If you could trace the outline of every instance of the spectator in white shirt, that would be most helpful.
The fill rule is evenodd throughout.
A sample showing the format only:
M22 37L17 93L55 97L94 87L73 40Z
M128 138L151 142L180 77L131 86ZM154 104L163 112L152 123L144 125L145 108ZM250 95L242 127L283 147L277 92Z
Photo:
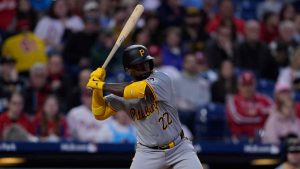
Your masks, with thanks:
M49 14L44 17L40 19L35 29L35 34L41 38L42 39L43 39L47 47L47 52L54 50L61 51L63 47L62 40L64 34L68 31L74 32L78 31L83 30L84 26L84 24L81 18L77 16L73 15L71 15L65 0L55 0L51 5L49 10Z
M105 122L96 120L93 115L91 111L91 93L90 91L86 91L81 97L82 101L82 105L76 107L70 110L70 111L67 115L67 120L70 132L71 138L74 140L86 142L99 142L100 135L99 137L99 135L102 127Z
M298 90L300 89L300 47L298 47L290 58L290 66L287 67L281 70L277 80L277 83L283 84L287 84L291 86L292 86L293 89Z

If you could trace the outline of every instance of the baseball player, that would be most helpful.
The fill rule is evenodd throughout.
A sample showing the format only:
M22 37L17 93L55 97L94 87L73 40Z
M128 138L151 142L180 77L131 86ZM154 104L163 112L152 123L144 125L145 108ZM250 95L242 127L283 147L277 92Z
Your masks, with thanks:
M131 165L131 169L166 169L170 168L177 169L202 169L202 166L197 156L191 141L185 138L183 133L174 101L174 96L172 90L172 84L170 78L164 73L153 70L153 59L148 53L147 48L141 45L133 45L126 48L123 54L123 65L126 72L135 80L131 83L111 84L104 82L106 74L104 68L99 68L92 72L87 87L93 89L92 98L92 111L96 119L103 120L120 110L125 110L134 122L137 129L137 143L135 156ZM103 98L103 92L112 93Z

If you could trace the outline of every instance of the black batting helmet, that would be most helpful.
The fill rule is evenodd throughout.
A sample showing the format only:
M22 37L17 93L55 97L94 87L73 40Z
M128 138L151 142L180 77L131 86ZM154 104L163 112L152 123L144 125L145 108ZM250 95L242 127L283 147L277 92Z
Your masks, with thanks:
M132 45L128 47L124 50L123 57L123 64L124 68L127 68L134 65L146 62L150 61L152 69L153 67L153 57L150 56L146 47L142 45Z

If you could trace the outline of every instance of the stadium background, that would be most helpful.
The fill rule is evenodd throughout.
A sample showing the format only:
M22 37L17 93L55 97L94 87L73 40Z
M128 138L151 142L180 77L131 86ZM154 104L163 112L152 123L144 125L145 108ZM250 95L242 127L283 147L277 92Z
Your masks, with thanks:
M90 95L85 86L89 73L103 63L124 23L137 3L144 4L145 11L134 32L129 36L108 67L107 72L107 82L131 81L129 76L124 72L121 57L123 48L128 45L137 43L147 46L151 55L155 57L155 67L171 76L174 83L179 114L187 135L192 139L200 159L207 168L274 168L285 160L285 138L294 138L300 135L300 111L298 103L300 99L299 89L300 69L299 57L300 51L297 47L300 40L300 1L294 0L120 0L0 0L0 45L1 49L0 80L0 167L28 167L107 168L128 168L134 153L134 129L124 112L119 112L116 116L104 122L95 121L90 115L89 105ZM267 129L266 122L271 114L283 111L280 97L280 92L287 92L291 97L293 119L298 123L288 124L286 135L276 135ZM257 112L248 116L264 119L258 123L242 124L231 116L236 108L236 113L244 113L253 106ZM241 86L253 88L250 93L258 93L248 106L242 105L244 95L240 94ZM251 126L245 130L239 129L246 125ZM124 136L118 140L115 135ZM130 131L125 134L119 131Z

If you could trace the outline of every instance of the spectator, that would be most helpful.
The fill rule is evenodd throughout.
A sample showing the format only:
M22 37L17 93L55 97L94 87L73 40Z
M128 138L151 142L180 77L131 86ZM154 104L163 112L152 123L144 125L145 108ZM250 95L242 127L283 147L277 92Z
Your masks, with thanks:
M293 21L295 17L296 13L295 9L292 3L287 3L283 5L280 11L279 16L280 22L287 21Z
M181 70L181 69L183 62L183 49L181 45L181 38L180 40L181 34L181 30L177 27L169 27L169 28L165 30L166 35L166 39L164 45L163 43L162 47L163 65L170 65L174 66L178 69Z
M17 3L16 17L15 15L14 20L14 21L10 28L13 31L15 31L17 27L20 23L18 22L24 22L24 20L28 22L29 26L29 29L31 32L35 30L34 29L36 25L38 18L37 14L34 9L32 9L30 0L19 0Z
M47 81L47 69L45 65L40 63L36 63L31 67L30 72L29 79L29 83L26 89L25 90L25 107L26 113L27 113L32 116L34 116L36 112L40 112L42 110L42 106L44 103L44 101L50 92L49 87Z
M140 27L142 28L137 28L134 32L132 38L132 43L135 44L140 44L146 46L148 46L150 43L150 35L149 37L150 33L149 30L145 27Z
M264 128L265 130L263 137L263 143L280 144L288 135L292 134L297 135L299 139L300 137L300 120L296 116L296 112L295 105L291 97L291 88L292 87L287 84L277 84L275 90L275 95L277 99L276 105L276 109L274 112L270 113L270 115L267 120Z
M160 43L162 40L161 36L162 32L160 20L157 13L153 12L148 12L150 13L145 13L145 26L144 26L149 32L149 34L150 42L154 44L160 44Z
M292 84L290 84L286 82L278 81L275 86L275 97L276 105L280 105L287 101L293 102L295 112L298 118L300 119L300 104L299 102L294 100L294 96L295 94L291 85ZM278 89L278 92L276 92L277 91Z
M217 0L202 0L203 6L202 4L202 9L207 16L207 19L211 19L215 17L216 12L217 8Z
M81 105L82 104L82 100L81 100L83 92L84 94L86 90L86 85L88 81L91 71L90 69L84 69L82 70L81 70L78 76L78 80L77 84L70 89L71 90L69 94L67 96L67 110L71 110L70 109Z
M260 28L261 28L260 33L260 39L264 42L268 44L273 41L274 41L278 40L279 36L278 23L279 25L279 19L277 14L272 12L266 12L263 16L263 17Z
M274 105L271 99L264 95L256 92L255 88L256 84L256 80L252 72L244 72L239 76L238 83L238 92L236 95L229 97L226 101L226 114L230 131L231 131L231 137L233 142L236 143L242 141L254 141L261 138L256 138L259 131L262 129L266 119L271 111Z
M85 0L75 0L77 1L71 0L66 0L66 2L70 12L71 13L74 15L80 16L81 17L85 16L84 7L87 1Z
M132 11L129 10L129 6L126 6L118 4L118 5L115 10L115 13L111 16L113 17L111 23L107 29L112 30L114 35L119 35L124 26L127 19L128 19L127 15L128 17ZM126 45L128 45L129 44L131 39L132 39L132 35L130 33L125 40L124 38L124 40L123 44Z
M29 140L31 134L29 133L33 133L33 129L31 124L28 118L23 111L24 104L24 100L23 96L19 93L14 92L16 93L12 93L9 99L8 108L8 110L0 115L0 137L1 139L5 139L5 137L15 141L19 138L23 138L22 139L17 141L29 141ZM15 134L16 138L11 138L11 130L15 130L19 134Z
M19 33L15 35L8 38L4 43L2 51L3 56L9 56L15 59L16 61L16 67L19 73L27 74L30 68L34 63L38 62L42 63L46 63L47 59L45 52L45 47L43 41L32 32L30 30L29 32L30 26L27 20L23 20L18 23L20 25L17 25L17 29Z
M266 0L262 1L259 5L258 3L257 10L257 17L261 20L264 16L266 13L270 13L279 14L280 11L282 7L282 2L279 0Z
M12 23L15 16L16 12L17 1L15 0L8 0L10 1L4 0L0 0L0 7L1 5L0 14L0 19L1 17L0 24L0 31L6 31L8 28Z
M102 1L99 1L100 23L101 27L104 29L109 29L113 22L113 14L116 9L114 8L118 5L118 1L104 0L100 0Z
M0 113L4 111L5 110L7 106L8 100L9 95L14 92L21 92L24 88L25 83L23 79L19 77L15 64L16 62L13 58L7 57L4 57L0 58L0 68L1 66L0 75L0 87L1 85L0 92Z
M108 29L104 29L106 30L103 30L99 33L98 38L93 46L92 45L91 52L91 67L92 69L96 69L97 67L102 66L113 46L115 42L114 36L115 37L114 33L110 30ZM120 70L124 71L122 64L121 53L117 51L115 55L110 62L110 66L107 67L107 72L114 72ZM122 47L121 45L120 50Z
M113 119L104 124L99 133L99 142L106 143L111 143L118 144L125 143L129 143L133 144L136 143L136 130L133 124L132 125L132 121L126 113L125 111L118 111L115 115Z
M212 34L216 31L217 31L223 20L223 22L227 20L228 20L232 22L234 27L235 27L237 32L241 34L243 34L244 28L244 21L234 16L234 5L232 1L233 0L220 0L219 3L219 10L215 17L211 19L208 23L206 27L206 31Z
M291 86L295 90L300 90L300 47L298 47L295 51L293 55L290 58L290 65L287 67L281 70L277 80L277 83L283 84L287 84Z
M179 0L165 0L164 2L163 0L157 10L158 15L161 23L164 29L165 28L172 26L176 26L181 24L183 20L184 9L181 5Z
M65 1L63 0L57 0L52 2L51 6L50 6L48 15L45 16L39 20L35 29L35 34L44 40L48 52L53 51L62 51L63 47L63 35L72 32L83 30L84 26L83 21L77 16L75 16L70 13Z
M277 76L277 72L278 72L274 58L273 58L269 49L265 44L260 41L259 36L260 26L258 22L254 20L251 20L246 22L245 27L245 41L241 43L238 45L235 60L235 65L239 68L243 70L250 70L257 73L260 77L262 77L275 80Z
M232 39L232 29L224 24L223 24L218 27L215 38L209 41L205 44L205 48L204 53L208 61L208 63L209 67L215 70L217 70L220 68L221 64L224 60L231 60L234 58L235 52L234 54L235 46L235 45Z
M66 102L67 102L65 98L70 92L71 91L72 83L71 77L64 71L64 67L62 57L59 53L53 53L49 55L49 58L47 66L48 72L47 82L51 93L56 95L58 97L61 107L63 111L66 111L67 107Z
M195 8L190 7L186 9L184 17L184 23L182 26L183 34L182 36L185 50L189 51L193 51L197 50L198 51L202 51L204 48L204 43L209 39L209 35L205 32L204 28L206 23L206 17L204 12L199 11Z
M100 137L101 129L103 126L104 122L102 121L97 121L94 117L92 112L91 111L91 92L86 90L81 96L82 102L83 103L79 106L75 107L69 111L67 115L67 119L68 125L70 129L71 138L74 140L78 141L91 142L99 142Z
M42 111L37 113L33 120L33 123L35 131L35 135L38 136L40 141L57 141L65 139L68 137L68 133L67 124L63 116L63 115L60 114L60 110L59 101L54 95L49 95L45 100Z
M191 131L193 131L193 125L194 115L197 110L202 106L206 105L210 102L211 98L210 90L210 86L209 82L205 79L199 76L198 67L195 55L195 53L189 53L185 55L182 73L180 77L174 81L174 85L177 107L179 112L179 116L184 124L188 126Z
M98 20L100 17L99 5L98 2L93 0L88 0L90 1L85 1L83 8L84 16L84 17L89 18L97 18L97 21L100 21ZM71 1L73 0L69 1L69 2L73 2Z
M298 44L300 43L300 13L298 13L295 15L294 24L295 22L296 32L295 39Z
M198 70L197 71L199 72L199 76L209 81L209 83L212 83L216 81L218 77L217 78L217 73L212 69L210 69L208 63L207 64L207 59L203 53L199 51L196 51L195 53Z
M231 95L236 94L237 88L237 79L234 73L234 68L233 63L229 60L224 60L221 65L220 72L219 70L218 76L218 80L213 83L211 89L212 98L212 102L216 102L219 103L224 104L228 95Z
M298 142L294 142L296 143L288 143L286 151L286 161L284 162L275 169L300 169L300 143Z
M297 43L295 40L296 31L295 24L291 21L285 21L279 24L279 31L280 35L278 40L276 41L271 42L270 45L269 44L272 53L275 58L275 60L279 66L279 67L283 67L288 65L289 63L289 58L296 48L298 44Z
M80 69L88 67L90 62L90 51L92 46L95 42L96 41L99 27L97 18L84 18L85 26L84 25L84 30L71 34L69 40L66 42L64 52L64 61L67 66L67 71L73 75L77 75Z
M148 47L149 55L153 57L154 57L154 62L153 60L154 66L155 68L160 71L168 75L173 81L177 79L181 76L179 70L175 67L171 65L163 65L163 59L160 47L157 45L151 45Z

